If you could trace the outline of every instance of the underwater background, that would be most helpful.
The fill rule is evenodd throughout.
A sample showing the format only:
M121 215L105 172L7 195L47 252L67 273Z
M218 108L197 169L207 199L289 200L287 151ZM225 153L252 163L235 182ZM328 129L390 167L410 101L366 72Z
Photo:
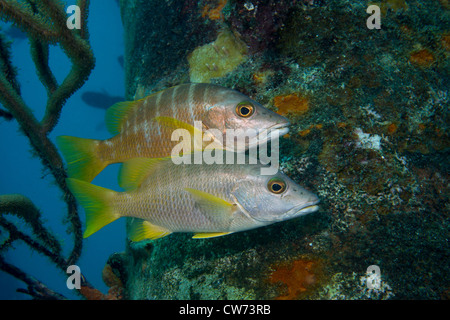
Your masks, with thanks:
M123 59L124 49L123 30L118 3L110 0L91 1L89 25L91 46L96 58L96 66L85 85L68 100L57 126L51 135L51 140L60 135L78 135L82 137L97 137L101 139L108 138L109 134L104 123L105 110L114 103L109 101L109 97L124 97L125 87L124 82ZM67 233L67 225L63 224L65 205L61 200L62 194L54 184L51 175L44 171L39 160L30 153L30 146L26 137L18 132L17 122L2 120L0 127L1 160L2 172L0 178L0 194L23 194L30 198L43 213L45 224L60 240L67 255L72 245L72 239ZM83 253L77 265L95 287L103 291L108 291L101 277L102 270L109 255L114 252L122 252L125 247L125 222L120 220L115 224L111 224L105 234L98 234L84 240L93 244L84 246ZM18 69L18 79L21 84L22 96L39 119L43 116L47 99L45 89L40 82L30 55L29 40L22 38L17 29L13 29L20 37L8 36L11 24L2 23L1 29L12 42L12 62ZM33 251L22 243L17 242L4 255L7 261L20 267L24 271L39 279L56 291L68 297L80 298L66 287L66 276L44 257ZM27 295L15 291L24 284L1 271L0 284L0 299L29 299ZM50 65L59 82L69 73L70 64L68 59L59 47L50 46ZM98 177L98 183L117 184L117 171L112 166ZM82 96L90 92L99 94L87 100L91 105L87 104ZM66 1L67 5L75 4L75 1Z
M449 299L449 176L448 104L450 32L449 3L445 0L324 1L316 0L281 1L263 0L180 0L176 1L128 0L117 1L97 0L89 3L89 39L95 59L95 67L86 82L68 99L50 136L52 142L59 135L104 139L111 137L104 124L105 109L121 97L130 100L182 83L207 82L235 89L291 120L290 132L281 141L281 169L295 181L315 193L321 200L319 211L301 218L220 238L197 240L186 234L173 234L160 240L132 243L127 240L125 219L119 219L83 241L82 252L76 263L90 284L100 291L85 290L82 298L178 299ZM28 138L19 132L17 122L3 115L0 119L0 194L21 194L29 198L41 212L45 227L58 239L65 257L73 248L73 234L68 234L67 207L52 175L33 154ZM48 259L19 240L10 242L10 235L2 223L0 230L0 257L67 298L79 300L81 296L66 288L67 276ZM2 23L1 30L11 41L11 61L16 68L23 98L38 120L44 116L47 97L30 56L28 40L12 29L10 23ZM26 286L7 273L0 272L0 299L27 299L31 296L15 291ZM60 48L51 46L49 64L59 83L68 74L71 63ZM95 178L94 184L117 190L118 165L111 165ZM381 29L369 29L367 7L373 3L381 9ZM374 289L367 286L368 267L376 265L381 273L381 285ZM32 234L28 224L7 212L0 213L26 234ZM84 223L84 211L79 209L80 218Z

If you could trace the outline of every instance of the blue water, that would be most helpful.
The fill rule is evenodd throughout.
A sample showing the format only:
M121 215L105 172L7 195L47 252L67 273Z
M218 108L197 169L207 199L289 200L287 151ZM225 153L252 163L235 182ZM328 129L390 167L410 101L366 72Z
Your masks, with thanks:
M105 91L115 96L124 96L124 71L117 60L124 50L123 30L117 1L105 0L96 0L91 2L89 24L90 40L96 59L96 66L85 85L69 99L63 110L59 123L50 136L53 142L58 135L67 135L88 138L104 139L110 137L104 124L104 110L88 106L81 100L81 94L85 91ZM51 174L44 175L43 168L39 159L31 155L29 141L25 136L19 133L17 122L0 119L0 194L22 194L30 198L41 211L45 226L56 235L64 249L65 257L71 252L73 244L71 235L66 232L69 225L63 223L67 210L65 204L61 199L62 193L54 184L54 180ZM89 282L104 293L108 290L101 277L102 270L110 254L124 250L125 242L125 221L120 219L84 241L82 255L77 264ZM7 251L5 257L8 262L15 265L56 291L69 298L80 298L66 287L67 276L41 255L28 249L23 243L16 241L11 249ZM45 109L46 93L38 78L29 53L28 39L16 39L12 45L13 63L18 69L18 79L20 83L23 97L38 119L42 119ZM25 284L0 270L0 299L30 299L27 295L16 292L16 288L26 288ZM50 65L60 84L70 69L70 62L59 48L51 46ZM108 166L92 183L117 190L117 166ZM8 29L9 24L1 23L2 30ZM81 218L84 224L84 211L80 208ZM67 5L75 4L75 1L66 1Z

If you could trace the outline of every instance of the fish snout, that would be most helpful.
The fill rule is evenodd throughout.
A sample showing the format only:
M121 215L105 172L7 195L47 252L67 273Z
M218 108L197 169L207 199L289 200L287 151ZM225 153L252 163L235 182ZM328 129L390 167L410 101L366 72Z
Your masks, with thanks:
M318 204L320 203L320 199L314 194L310 192L309 191L306 195L304 194L302 195L302 199L301 203L295 206L288 211L285 216L286 219L294 218L295 217L305 215L316 211L319 209Z
M298 212L298 213L305 214L314 212L318 210L319 209L318 204L320 203L320 199L315 195L316 194L310 193L307 198L306 203L304 203L302 207Z
M282 136L288 133L289 131L290 122L288 121L284 122L278 123L269 128L270 133L271 132L278 131L278 136Z

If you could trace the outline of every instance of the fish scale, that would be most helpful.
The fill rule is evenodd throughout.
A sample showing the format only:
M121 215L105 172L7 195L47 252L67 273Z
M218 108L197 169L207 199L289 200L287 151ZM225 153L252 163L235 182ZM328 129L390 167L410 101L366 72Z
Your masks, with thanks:
M166 168L154 174L137 190L132 192L132 199L127 196L128 202L122 202L118 210L125 215L144 219L152 222L158 225L163 225L173 231L224 231L225 226L214 225L195 207L195 201L184 188L201 189L205 192L215 195L225 200L232 201L229 190L229 184L235 181L236 177L229 172L231 170L238 172L237 168L222 166L171 165ZM216 178L210 178L213 173L218 174L217 168L227 171L228 175L222 176L221 183L215 183ZM190 215L182 214L189 211ZM199 230L202 225L204 230ZM191 178L196 176L196 180ZM143 203L143 207L139 206ZM208 181L205 181L207 176Z
M209 219L198 207L195 200L185 189L190 188L203 191L230 202L234 201L231 195L231 185L235 185L238 179L245 179L248 172L248 167L239 165L213 165L209 166L187 165L177 165L169 163L165 165L163 170L158 170L142 183L141 187L124 196L128 201L119 200L120 204L115 209L124 216L134 217L144 219L154 224L162 226L174 232L224 232L233 231L234 225L245 225L244 216L238 214L235 222L232 226L216 224Z

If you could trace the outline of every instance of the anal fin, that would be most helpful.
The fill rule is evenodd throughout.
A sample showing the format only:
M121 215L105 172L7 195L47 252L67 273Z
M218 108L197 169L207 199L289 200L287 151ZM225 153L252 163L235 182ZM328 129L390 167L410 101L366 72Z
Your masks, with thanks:
M146 239L150 239L152 240L164 237L172 233L171 231L163 227L151 224L149 221L137 218L133 218L133 220L131 221L128 234L130 239L134 242L141 241Z

